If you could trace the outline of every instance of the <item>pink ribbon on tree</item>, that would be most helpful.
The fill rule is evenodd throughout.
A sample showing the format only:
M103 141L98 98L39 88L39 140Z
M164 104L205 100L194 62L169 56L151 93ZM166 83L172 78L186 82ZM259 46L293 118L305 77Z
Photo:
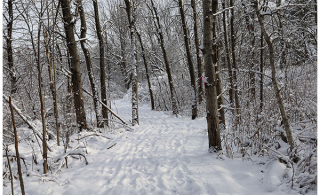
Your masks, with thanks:
M202 76L203 85L203 89L205 89L205 78L206 77Z

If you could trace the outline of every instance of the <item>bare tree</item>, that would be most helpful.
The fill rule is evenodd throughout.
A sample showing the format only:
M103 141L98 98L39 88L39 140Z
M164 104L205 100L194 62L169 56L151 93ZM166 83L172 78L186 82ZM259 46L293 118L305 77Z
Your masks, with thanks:
M164 45L164 39L160 22L160 18L159 18L156 6L154 4L153 0L151 0L151 4L152 8L153 9L149 8L154 11L153 12L156 19L155 26L157 30L158 36L159 34L158 40L159 40L162 51L163 57L165 62L166 70L168 78L170 91L171 99L173 114L176 115L178 114L177 100L176 98L171 71L171 70L167 54L167 52Z
M136 43L135 32L135 20L132 5L132 0L125 0L126 8L126 9L128 20L130 31L131 46L132 70L131 68L132 73L131 73L133 78L132 81L132 124L133 126L137 124L139 124L138 105L138 80L137 71L136 52L136 48L135 41Z
M11 83L11 94L12 94L16 93L17 89L16 86L17 80L16 73L13 60L12 41L13 22L14 18L13 17L13 0L8 0L7 5L8 3L8 17L4 16L7 22L7 35L5 36L6 42L6 49L7 53L8 67Z
M77 47L75 40L74 33L74 21L72 21L72 17L70 8L70 4L69 0L60 0L63 15L64 27L65 31L68 50L71 58L71 59L72 85L74 102L76 113L77 122L79 130L80 131L84 130L82 129L87 129L86 114L84 108L82 88L81 77L81 72L79 59Z
M203 91L202 76L203 70L201 58L200 54L200 50L199 45L200 47L199 40L198 30L197 17L197 13L195 0L191 0L191 5L193 10L194 28L194 37L196 50L197 60L197 66L198 72L197 76L198 84L198 102L201 103L202 101Z
M107 105L106 84L106 78L105 67L104 62L105 64L104 53L104 43L101 29L99 17L99 12L98 7L97 0L93 0L94 11L95 17L96 30L99 42L99 46L100 62L100 76L101 94L101 98L103 103ZM105 123L108 127L108 110L104 107L102 107L102 115L105 120Z
M9 102L11 113L13 126L14 130L15 144L15 148L17 160L18 171L20 184L21 190L22 195L25 195L24 185L22 176L21 165L19 152L18 145L18 139L16 125L15 126L14 112L11 101L11 96L9 96ZM12 180L14 179L12 178L11 178Z
M231 41L231 47L232 59L233 75L234 85L235 101L237 117L237 121L239 122L240 116L240 107L238 91L237 80L237 65L236 61L235 44L236 36L234 30L234 17L235 17L234 13L234 9L231 9L231 15L230 19L231 27L230 25ZM234 0L230 0L230 7L234 6L233 1Z
M136 33L139 40L142 53L142 56L145 67L147 80L148 84L150 99L151 105L151 109L154 110L154 101L152 88L150 79L150 75L147 62L146 60L145 51L142 41L140 33L136 30Z
M232 69L232 65L229 46L228 29L227 27L226 14L224 10L223 15L223 22L224 38L225 48L227 60L228 71L229 81L229 98L231 107L235 106L234 105L234 97L233 99L234 92L233 75ZM222 0L222 8L225 9L225 0ZM234 113L234 110L232 110L232 113Z
M39 91L39 95L41 107L41 114L42 122L43 134L42 132L43 139L43 154L42 152L43 158L43 170L44 174L47 174L48 165L47 164L47 148L46 133L47 135L46 127L46 123L44 111L44 102L42 92L43 94L42 83L41 69L40 54L41 54L40 49L40 40L42 23L41 19L43 15L43 4L42 0L41 1L40 3L41 5L39 16L38 36L37 47L37 61L38 75Z
M214 49L213 49L216 53L217 63L215 63L215 68L217 83L216 83L218 99L217 98L218 103L218 107L220 124L223 124L224 128L226 126L225 119L225 114L223 104L224 104L223 97L222 80L220 72L220 65L218 45L218 36L219 32L216 32L216 28L218 28L219 27L218 22L218 18L215 13L217 13L218 5L218 0L213 0L212 3L212 10L214 15L213 18L213 45ZM212 60L215 61L215 59Z
M214 151L221 150L221 142L219 126L218 106L217 99L217 93L216 88L217 82L215 68L214 68L217 64L217 45L213 43L214 36L213 31L213 18L212 5L210 0L203 0L203 31L204 29L203 38L203 42L204 48L203 52L204 56L205 76L205 84L207 116L208 135L209 143L209 150Z
M94 108L95 110L97 123L97 127L102 128L104 127L104 123L103 118L99 109L99 102L98 89L96 85L96 82L92 66L92 63L89 49L88 48L86 41L86 35L87 29L85 16L84 9L82 5L82 1L78 0L77 2L79 7L79 12L81 23L81 41L80 41L83 52L85 57L88 74L89 79L93 96Z
M291 129L287 115L284 105L280 89L278 85L277 78L277 73L275 63L274 49L273 44L271 38L266 29L264 23L264 18L263 18L258 5L258 1L256 0L255 0L253 5L255 9L256 15L257 15L260 26L263 33L263 35L268 46L269 54L269 59L272 72L272 82L275 93L282 118L282 120L287 137L290 147L291 151L292 151L294 147L294 143Z
M186 49L189 72L191 80L191 86L193 90L192 99L192 119L198 118L197 117L197 87L196 82L194 69L190 47L189 35L187 27L185 13L184 14L184 9L183 0L179 0L179 7L181 18L182 26L184 34L185 49Z

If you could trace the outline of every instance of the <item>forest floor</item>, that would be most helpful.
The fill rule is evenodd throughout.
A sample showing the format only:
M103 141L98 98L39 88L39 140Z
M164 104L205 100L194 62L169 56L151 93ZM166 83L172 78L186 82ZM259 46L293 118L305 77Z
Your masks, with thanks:
M280 185L285 166L277 161L271 162L268 166L259 164L258 159L244 160L240 158L227 158L224 154L208 153L208 140L206 130L206 118L195 119L176 117L167 112L151 111L149 106L140 105L139 109L140 125L134 127L134 131L116 131L112 133L101 134L112 139L106 139L101 136L90 136L84 139L87 153L86 157L89 164L85 165L83 160L68 158L68 169L64 167L54 176L41 176L42 167L40 162L37 166L40 170L29 171L29 176L24 178L26 193L30 195L44 194L63 195L80 195L109 194L116 195L137 194L141 195L146 194L169 194L198 195L202 194L219 195L231 195L297 194L297 192ZM119 115L126 119L131 119L131 106L129 101L123 99L115 102ZM21 153L27 160L31 155L27 146L22 146ZM19 181L14 179L14 188L16 193L20 191ZM11 194L10 183L3 190L4 194ZM63 149L48 154L54 156L63 153ZM79 145L78 141L72 140L70 145ZM80 137L89 136L90 132L85 132ZM73 137L74 140L78 135Z

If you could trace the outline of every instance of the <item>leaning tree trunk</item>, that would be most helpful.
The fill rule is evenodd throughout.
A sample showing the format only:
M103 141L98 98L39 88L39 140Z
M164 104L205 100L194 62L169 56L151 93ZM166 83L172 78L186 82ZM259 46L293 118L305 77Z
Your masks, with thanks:
M146 59L145 52L141 37L140 33L137 30L136 33L138 37L140 44L140 45L142 52L142 56L146 71L146 75L148 84L149 92L151 104L151 109L154 110L154 101L152 88L150 78L148 66Z
M11 96L9 96L9 102L11 113L13 126L14 130L15 144L15 148L17 160L18 171L20 184L21 192L22 195L25 195L25 192L23 180L21 168L20 156L18 146L18 140L17 131L15 123L14 112L11 100ZM10 179L13 180L13 178Z
M12 39L13 21L13 1L15 0L8 0L8 6L9 20L7 26L7 31L6 42L7 46L6 48L8 56L8 60L9 72L11 83L11 94L12 94L16 93L17 89L16 87L17 79L14 67L13 58L12 43Z
M72 21L72 17L70 8L70 4L69 0L60 0L63 15L64 27L65 31L68 50L71 58L71 62L72 84L74 102L76 113L76 117L79 130L79 132L83 130L83 129L87 129L86 115L84 107L82 87L81 76L80 62L79 59L77 47L75 40L74 33L74 22Z
M106 85L106 77L104 61L104 43L101 29L99 17L99 12L98 7L97 0L93 0L93 2L95 17L96 30L99 41L99 45L100 63L100 77L101 93L101 97L102 101L105 105L109 105L107 104ZM102 115L105 121L105 123L108 127L108 110L104 107L102 107Z
M182 24L184 35L184 39L187 56L188 65L189 69L189 72L191 80L191 87L193 88L192 101L192 119L195 119L197 116L197 88L195 76L194 68L192 60L192 57L190 49L190 44L187 26L186 25L186 19L184 11L183 0L179 0L180 13L181 17Z
M162 29L160 24L160 20L158 15L157 10L153 2L153 0L151 0L151 2L155 16L157 22L156 26L159 37L159 40L163 55L165 63L167 75L168 77L170 91L172 106L173 114L176 115L178 114L178 110L177 103L173 81L171 73L171 70L166 50L164 44L164 38L162 33Z
M90 52L87 46L86 39L86 34L87 28L86 24L85 15L81 0L78 0L79 11L81 23L81 41L80 41L83 52L85 57L88 74L89 79L93 96L94 107L96 115L97 125L98 128L102 128L104 127L104 123L103 118L99 109L99 98L95 78L93 71L91 58L90 56Z
M210 152L214 151L221 150L221 142L219 126L218 108L216 87L217 83L215 68L214 68L217 63L217 47L216 43L212 48L213 42L213 16L211 8L212 8L210 0L203 0L203 23L204 21L203 28L204 32L203 35L203 39L204 51L203 49L205 72L205 85L207 116L208 134L209 144L209 148Z
M282 118L282 123L283 121L285 131L287 136L291 151L292 151L294 147L294 143L292 135L291 129L286 112L281 94L281 92L277 82L276 68L274 58L274 49L272 41L270 35L268 34L264 24L264 19L260 12L259 8L258 7L258 1L256 0L253 2L254 6L257 17L266 42L268 46L269 54L269 59L272 72L272 81L275 92L275 93L280 110Z
M197 66L198 72L197 76L198 86L198 102L200 103L202 102L203 92L202 76L203 70L200 53L200 50L199 45L200 47L199 40L198 29L197 20L197 16L196 5L195 0L191 0L191 5L193 9L194 28L194 37L196 49L197 61Z
M135 53L136 53L135 36L135 27L134 25L135 19L133 15L132 3L133 2L129 0L125 0L126 8L129 24L130 31L131 47L132 67L132 77L133 75L132 84L132 124L133 126L137 124L139 124L138 109L138 88L137 69L137 65Z

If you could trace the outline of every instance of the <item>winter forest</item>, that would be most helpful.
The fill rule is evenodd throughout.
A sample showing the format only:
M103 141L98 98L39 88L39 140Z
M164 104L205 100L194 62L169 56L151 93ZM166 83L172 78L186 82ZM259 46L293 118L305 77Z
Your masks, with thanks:
M3 194L52 194L56 195L123 194L179 194L183 195L272 194L317 194L317 0L4 0L2 9L3 61L2 77L3 85L2 146Z

